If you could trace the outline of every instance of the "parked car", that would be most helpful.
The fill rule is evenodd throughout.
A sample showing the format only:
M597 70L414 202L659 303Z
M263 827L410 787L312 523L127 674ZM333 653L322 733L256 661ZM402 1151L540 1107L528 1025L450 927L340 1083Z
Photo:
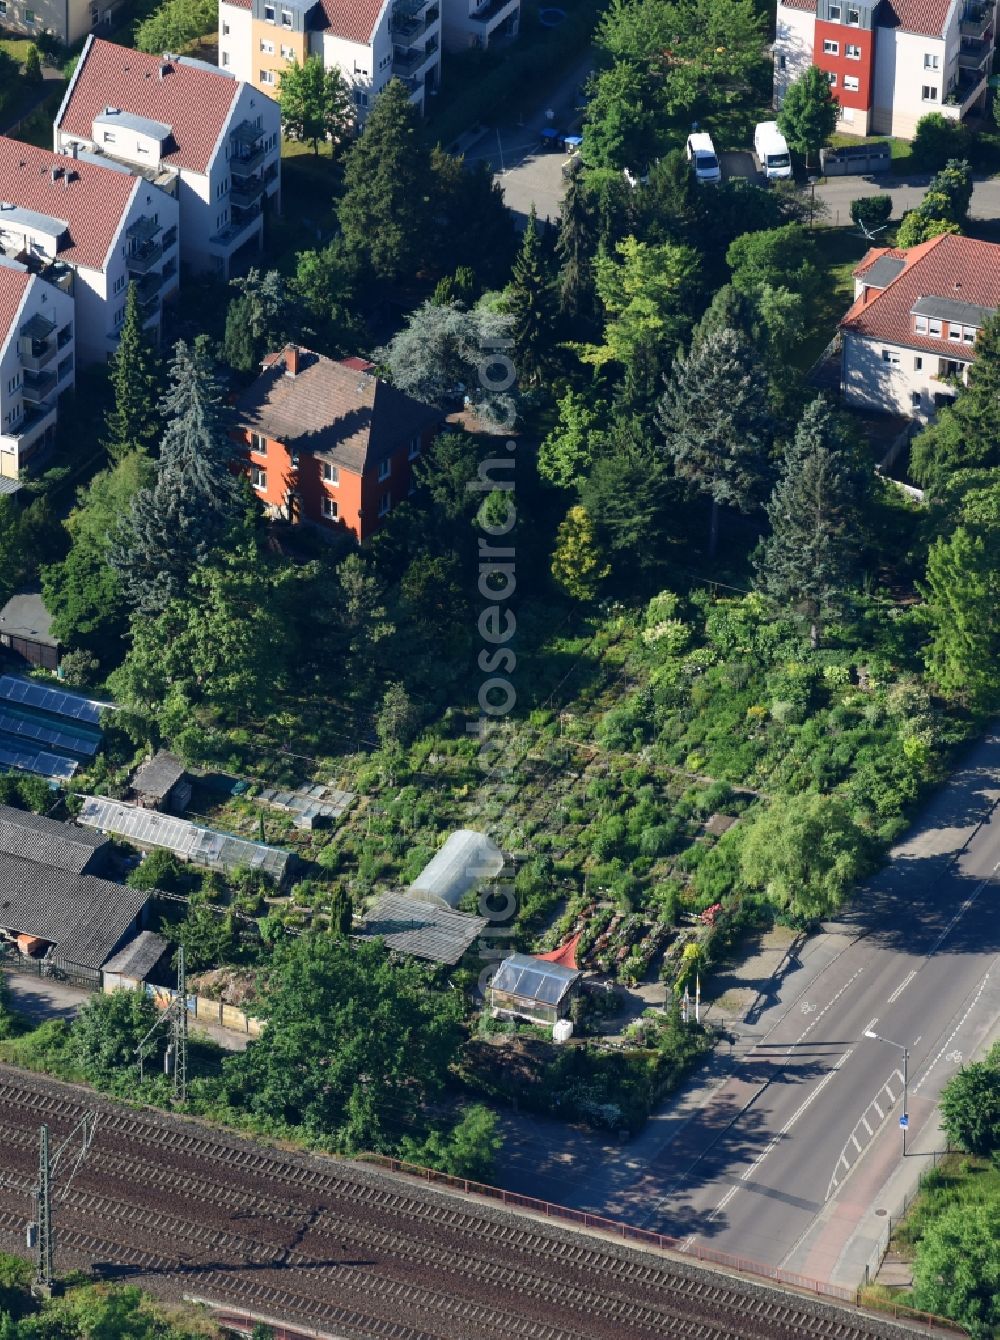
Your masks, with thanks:
M754 151L762 172L766 179L786 179L792 176L791 158L787 144L775 120L757 124L754 136Z
M686 149L687 157L691 163L697 180L702 183L713 184L721 184L722 177L720 164L710 135L706 132L693 132L687 139Z

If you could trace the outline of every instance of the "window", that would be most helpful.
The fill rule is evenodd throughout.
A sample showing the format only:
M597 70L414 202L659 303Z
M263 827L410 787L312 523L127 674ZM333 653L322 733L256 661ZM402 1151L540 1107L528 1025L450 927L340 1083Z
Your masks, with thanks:
M256 466L251 466L251 479L253 487L258 490L265 491L267 487L267 476L265 471Z
M116 310L114 317L114 324L116 328L124 323L125 310L124 306Z
M391 474L391 458L385 458L379 463L378 476L379 480L383 481L389 478Z
M887 348L883 348L881 352L882 361L889 366L896 367L900 366L900 358L898 350Z
M923 367L923 360L922 356L915 356L913 361L914 371L922 371Z
M339 516L339 509L338 502L334 499L325 496L322 500L322 514L324 518L332 520L337 520Z
M228 67L230 62L229 52L222 51L221 54L221 64L223 68Z
M858 77L847 75L844 76L844 87L845 91L850 91L855 92L859 91L859 81Z
M968 326L963 327L963 342L970 345L975 342L976 336L976 329Z
M288 45L282 44L280 47L280 55L285 59L290 60L294 58L294 49Z
M222 26L222 35L226 36L230 35L230 25L227 21L223 21Z
M339 485L339 468L334 464L327 462L322 462L322 478L324 482L335 485Z
M104 130L103 135L103 142L106 144L113 144L115 141L115 136L113 132Z
M282 26L288 28L292 28L293 24L292 14L290 10L282 9L281 14L281 18Z
M8 380L8 393L12 394L21 385L21 376L19 372L13 377Z
M0 16L5 16L7 13L7 5L6 0L0 0Z
M408 452L408 459L411 461L419 457L421 450L421 445L419 436L414 436L410 442Z
M938 70L940 67L940 58L938 54L924 53L924 70Z
M125 287L126 281L126 275L121 275L114 281L113 288L113 294L118 294Z
M783 71L786 69L786 56L784 53L780 53L778 59L779 69Z
M265 5L264 10L264 18L266 22L275 23L275 9L273 5Z
M262 69L259 74L259 83L266 85L273 85L275 81L274 71Z
M251 432L250 437L250 442L251 450L257 454L262 455L267 455L267 441L264 435L255 432Z
M839 41L825 39L823 45L824 54L837 55L839 54Z
M920 391L911 392L911 408L921 408L922 398Z
M938 100L938 88L935 86L925 86L922 87L922 100L926 102Z
M948 332L948 341L957 342L961 341L962 335L962 328L960 324L949 323Z
M915 331L919 334L927 334L928 328L928 322L926 316L915 316Z
M36 18L34 10L27 7L24 11L24 19L25 23L30 24L34 23Z
M854 26L860 26L860 11L856 8L848 8L847 19L847 24Z
M929 336L936 338L940 338L942 334L942 324L940 320L932 318L929 321Z
M833 22L838 22L841 18L841 9L840 5L829 5L829 19Z
M832 72L827 72L827 76L828 82L831 87L837 87L838 78L836 73L831 71Z
M274 54L274 45L273 41L261 39L259 44L261 53L272 55Z
M861 60L861 47L855 44L847 44L845 48L845 54L847 58L855 60Z
M384 516L388 514L391 508L391 493L387 491L381 496L378 511L379 516Z

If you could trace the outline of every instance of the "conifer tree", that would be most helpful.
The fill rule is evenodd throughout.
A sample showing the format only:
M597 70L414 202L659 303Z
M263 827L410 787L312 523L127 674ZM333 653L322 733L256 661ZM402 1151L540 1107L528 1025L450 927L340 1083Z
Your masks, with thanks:
M229 468L234 453L223 426L220 392L204 352L193 351L182 341L177 343L171 367L171 386L160 404L165 426L153 486L140 490L111 544L109 558L121 578L126 599L138 611L152 615L164 609L170 600L183 594L191 576L243 514L245 495L239 478Z
M580 169L572 173L561 207L559 232L556 246L559 268L557 284L559 309L562 317L578 331L581 323L588 327L596 323L597 307L593 268L593 259L598 247L599 231L593 203L588 195Z
M732 506L742 512L749 512L760 502L767 476L767 455L771 430L767 401L767 385L751 346L736 331L726 328L709 334L687 353L678 354L656 413L668 456L672 459L677 477L711 499L709 550L713 556L717 547L720 505Z
M129 284L125 307L125 315L118 346L111 363L110 378L115 402L106 417L106 435L104 444L111 461L116 464L131 452L150 450L162 425L157 402L160 390L160 368L157 356L143 328L135 282Z
M808 622L812 648L817 648L825 620L843 605L858 547L860 477L831 410L820 397L807 407L786 455L783 472L765 509L771 525L771 534L761 545L754 559L760 589L782 609L789 609Z
M365 261L376 278L389 282L412 277L426 257L429 245L427 192L430 179L430 158L423 144L419 113L411 102L405 85L394 77L380 93L368 117L364 132L351 148L345 165L345 190L338 209L341 230L347 250Z
M507 293L507 305L513 321L513 334L517 372L522 385L537 384L546 365L551 348L555 314L555 298L552 283L545 265L534 205L532 205L521 248L514 262L511 281Z

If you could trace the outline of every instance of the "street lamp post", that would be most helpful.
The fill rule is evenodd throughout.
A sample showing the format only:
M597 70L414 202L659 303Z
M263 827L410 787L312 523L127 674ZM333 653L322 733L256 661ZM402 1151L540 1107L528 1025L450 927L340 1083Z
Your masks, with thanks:
M818 179L816 176L809 176L807 180L811 190L809 225L811 231L814 226L815 198L815 190Z
M877 1034L874 1030L867 1029L863 1035L867 1038L879 1041L895 1047L903 1052L903 1081L902 1114L900 1121L902 1133L902 1149L903 1157L906 1157L906 1135L908 1123L907 1100L908 1078L908 1050L906 1046Z

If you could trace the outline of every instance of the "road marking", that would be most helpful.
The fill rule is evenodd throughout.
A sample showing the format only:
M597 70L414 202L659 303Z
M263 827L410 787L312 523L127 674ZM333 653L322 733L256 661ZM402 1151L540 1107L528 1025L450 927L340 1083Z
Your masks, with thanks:
M881 1126L886 1118L875 1097L864 1109L843 1147L830 1178L826 1194L825 1201L829 1201L830 1197L840 1186L842 1179L838 1174L842 1163L848 1175L875 1134L867 1118L867 1113L873 1108L878 1112ZM896 1068L890 1075L890 1079L877 1092L877 1096L884 1090L892 1094L890 1082L897 1078L902 1082L902 1073ZM863 1126L868 1136L868 1141L860 1142L858 1136L858 1129ZM857 1153L853 1163L846 1157L852 1143Z
M855 972L843 985L825 1006L818 1012L813 1020L803 1031L793 1044L789 1046L785 1054L790 1057L795 1049L821 1020L826 1013L836 1002L840 997L851 985L864 969L865 965L861 965Z
M916 969L913 969L903 981L893 992L888 999L888 1004L893 1004L899 997L916 975Z
M877 1101L878 1100L873 1100L871 1104L875 1109L878 1114L880 1121L884 1120L884 1114Z
M878 1020L878 1016L872 1018L862 1031L863 1036L873 1029Z
M864 1125L869 1137L873 1134L873 1131L867 1120L866 1116L863 1115L860 1123Z
M845 1052L838 1060L834 1066L800 1105L784 1125L740 1176L740 1183L746 1183L760 1165L810 1106L836 1074L853 1052L853 1048ZM709 1222L713 1221L725 1208L741 1188L738 1183L729 1190L709 1216Z
M894 1105L897 1099L887 1083L884 1087L890 1101L890 1105Z
M961 905L953 918L941 933L931 949L928 956L933 955L947 936L964 914L978 898L981 892L991 881L993 877L1000 869L999 861L988 876L984 879Z
M852 1131L851 1137L850 1138L859 1154L861 1153L862 1146L861 1145Z
M918 1081L913 1086L914 1094L918 1091L931 1072L950 1047L953 1041L977 1003L989 980L994 964L986 972L974 997L956 1026L938 1053L925 1069Z

